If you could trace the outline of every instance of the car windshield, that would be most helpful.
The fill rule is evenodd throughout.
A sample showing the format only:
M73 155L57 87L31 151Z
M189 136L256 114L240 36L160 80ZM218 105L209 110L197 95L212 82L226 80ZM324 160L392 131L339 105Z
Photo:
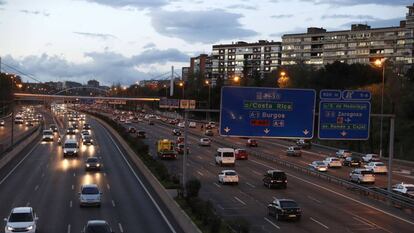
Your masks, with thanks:
M13 213L10 215L9 222L31 222L33 221L33 217L31 213Z
M246 153L246 150L240 149L239 148L238 153Z
M315 162L315 164L319 166L325 165L325 163L321 161Z
M110 229L108 225L104 224L99 224L94 225L91 225L87 227L86 232L87 233L109 233L110 231Z
M99 190L95 187L86 187L82 189L82 194L99 194Z
M290 201L284 201L280 202L281 207L284 208L297 208L298 206L296 202Z
M377 164L373 164L378 167L381 166L386 166L382 163L375 163Z
M86 162L89 163L94 163L98 162L98 159L96 158L88 158Z
M272 174L272 178L279 179L285 179L286 177L285 173L279 172L275 172Z
M334 161L341 161L337 158L332 158L329 160Z
M82 134L85 135L89 135L89 132L87 131L82 131Z
M237 174L237 173L232 171L230 172L226 172L225 175L230 176L236 176Z
M50 131L45 131L44 130L43 135L52 135L54 134Z
M232 152L223 152L223 157L234 157L234 153Z
M76 143L65 143L65 148L77 148L77 147Z
M361 170L361 174L366 175L372 175L373 173L372 172L367 170L363 170L362 172Z

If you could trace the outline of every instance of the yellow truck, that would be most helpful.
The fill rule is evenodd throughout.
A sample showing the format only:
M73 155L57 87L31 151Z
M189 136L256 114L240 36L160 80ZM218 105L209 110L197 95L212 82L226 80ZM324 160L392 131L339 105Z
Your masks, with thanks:
M177 155L177 154L174 147L174 142L170 141L172 140L165 139L161 139L163 140L158 140L157 145L157 153L159 158L164 159L168 158L171 159L176 159Z

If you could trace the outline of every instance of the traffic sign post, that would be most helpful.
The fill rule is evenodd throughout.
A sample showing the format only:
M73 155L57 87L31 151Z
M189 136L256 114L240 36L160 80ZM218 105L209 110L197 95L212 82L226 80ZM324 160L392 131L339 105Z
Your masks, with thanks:
M305 89L290 89L241 87L227 86L222 88L222 92L220 118L220 136L244 137L293 138L311 139L313 137L315 105L316 94L315 90Z

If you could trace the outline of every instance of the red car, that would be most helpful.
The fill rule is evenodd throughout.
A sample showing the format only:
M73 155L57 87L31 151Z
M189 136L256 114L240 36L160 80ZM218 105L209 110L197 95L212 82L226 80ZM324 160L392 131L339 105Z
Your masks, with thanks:
M248 139L246 143L246 146L251 147L257 147L258 145L257 141L253 139Z
M248 154L246 150L244 149L236 149L235 152L235 158L239 160L243 159L246 160L248 159Z

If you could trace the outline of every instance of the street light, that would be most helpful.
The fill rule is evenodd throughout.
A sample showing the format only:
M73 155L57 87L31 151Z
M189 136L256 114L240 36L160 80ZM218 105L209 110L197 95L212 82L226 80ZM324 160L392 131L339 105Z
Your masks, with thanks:
M240 77L238 76L234 76L233 78L233 82L237 84L240 82Z
M208 107L210 110L211 106L211 82L210 84L209 80L205 80L205 83L208 87Z
M280 74L279 78L277 82L278 82L279 87L283 88L286 87L288 82L289 78L286 73L285 71L281 71Z
M384 58L380 59L380 58L375 60L374 65L379 68L382 68L382 79L381 98L381 105L380 128L380 149L379 154L382 159L383 155L383 120L384 102L384 95L385 77L385 60Z
M184 83L182 80L180 83L179 81L179 86L182 87L182 97L184 100Z

